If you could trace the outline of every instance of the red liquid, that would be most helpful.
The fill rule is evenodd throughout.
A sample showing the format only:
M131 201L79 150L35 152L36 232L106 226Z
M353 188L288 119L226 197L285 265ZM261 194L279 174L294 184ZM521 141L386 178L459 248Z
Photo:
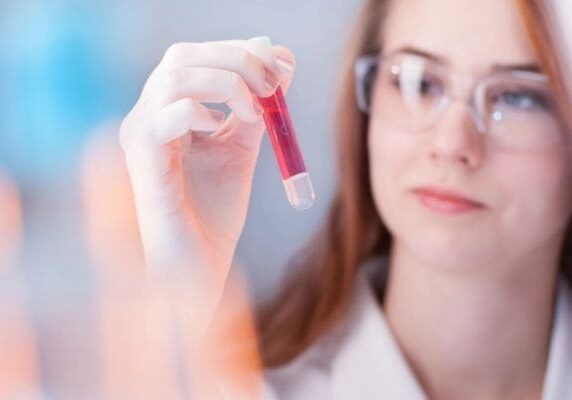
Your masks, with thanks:
M295 132L286 104L282 90L279 85L272 96L258 99L264 110L264 118L272 146L278 162L283 181L300 173L306 172L306 168L299 147Z

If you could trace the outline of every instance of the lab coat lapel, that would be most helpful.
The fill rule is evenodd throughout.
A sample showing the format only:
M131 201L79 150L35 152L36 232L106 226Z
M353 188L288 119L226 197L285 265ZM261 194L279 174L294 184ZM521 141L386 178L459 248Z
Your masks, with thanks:
M333 361L332 372L333 398L337 400L358 399L364 400L371 399L410 400L427 399L402 354L387 324L367 279L361 274L359 278L356 294L348 314L347 333L341 344L340 349Z
M554 321L550 346L547 370L545 377L543 395L543 400L563 400L572 399L572 295L571 290L567 282L560 280L558 288L556 306L554 317Z

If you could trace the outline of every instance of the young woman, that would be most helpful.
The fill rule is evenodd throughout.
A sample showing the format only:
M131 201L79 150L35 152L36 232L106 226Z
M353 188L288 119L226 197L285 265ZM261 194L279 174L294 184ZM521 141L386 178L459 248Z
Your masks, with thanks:
M268 396L289 399L572 399L572 301L566 276L567 229L572 209L572 158L561 75L537 4L513 0L407 0L393 1L367 0L352 39L342 80L338 110L339 183L327 222L298 261L298 267L280 296L261 313L260 330L263 357L268 369ZM184 269L193 275L206 324L219 299L246 216L254 168L264 128L256 96L269 96L278 83L287 89L294 70L293 54L280 45L267 49L247 41L174 44L148 80L138 103L122 123L121 138L133 186L144 248L150 269ZM226 120L200 102L226 102L234 113Z

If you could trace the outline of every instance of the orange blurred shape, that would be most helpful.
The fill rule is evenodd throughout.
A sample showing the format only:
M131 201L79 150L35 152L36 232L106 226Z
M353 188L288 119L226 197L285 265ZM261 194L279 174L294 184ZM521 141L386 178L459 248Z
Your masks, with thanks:
M102 359L103 398L107 400L139 399L253 399L258 398L260 364L252 315L244 282L236 277L229 279L224 296L216 308L217 312L213 321L211 310L216 307L206 288L183 271L176 277L154 276L146 272L131 187L122 151L117 140L117 126L112 124L98 129L87 143L82 158L82 183L88 247L97 271L103 277L99 299L99 313Z
M17 187L6 172L0 169L0 272L6 271L12 268L16 262L20 251L22 239L22 219L21 200Z
M5 292L0 299L0 399L12 399L29 398L24 395L30 395L34 393L39 393L40 388L39 379L39 369L37 348L30 320L29 320L22 304L12 297L8 299Z
M172 337L168 298L159 291L143 282L138 282L130 288L110 288L102 294L100 315L102 339L103 397L108 400L135 399L181 399L177 371L172 359L176 351Z
M144 261L129 177L124 161L124 156L118 142L117 125L110 124L101 127L92 135L85 146L82 158L82 190L84 207L87 244L96 271L102 279L98 299L101 354L102 397L107 400L134 399L181 399L176 371L172 364L172 356L175 351L170 331L171 327L168 299L149 282L144 275Z
M82 191L85 216L85 224L87 243L90 255L98 271L105 279L111 276L115 279L130 279L138 276L144 271L144 263L143 254L136 216L133 196L123 154L118 141L118 126L114 124L106 124L97 129L87 142L82 156L81 173Z
M21 250L23 228L21 202L18 188L6 171L0 169L0 269L2 286L0 290L0 399L16 399L39 393L39 372L37 348L31 322L23 304L20 300L20 293L14 290L10 284L15 282L14 268Z
M102 295L101 314L103 360L104 398L113 400L130 398L145 399L259 399L261 365L259 357L253 319L242 281L231 279L215 316L209 319L208 329L204 329L208 306L197 290L193 290L193 283L180 279L162 281L149 277L140 281L131 281L131 288L115 286Z
M186 350L195 356L189 357L190 363L189 370L191 383L200 391L197 398L206 398L216 391L218 398L231 399L260 399L262 368L255 326L255 322L245 282L239 270L236 265L227 281L223 296L218 305L217 310L204 335L196 340L195 351L188 349ZM182 333L192 328L192 323L188 323L191 310L180 303L179 314L179 320L183 322Z

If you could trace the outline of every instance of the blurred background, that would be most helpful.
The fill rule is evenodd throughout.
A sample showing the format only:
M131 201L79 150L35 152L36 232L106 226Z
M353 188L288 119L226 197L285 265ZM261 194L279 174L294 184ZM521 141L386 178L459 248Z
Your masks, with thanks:
M119 122L134 104L147 77L170 44L182 41L204 41L269 35L274 43L290 47L297 57L298 69L287 99L307 165L315 186L317 201L312 209L298 213L288 204L269 140L265 139L257 169L248 219L235 257L244 272L251 299L256 302L271 294L283 275L285 263L315 230L323 219L333 192L334 176L332 117L333 94L344 42L361 0L164 0L80 1L62 0L0 0L0 305L0 376L14 370L12 378L0 378L0 398L7 381L22 383L22 399L49 395L55 398L102 398L94 388L90 397L78 388L91 388L93 377L104 374L93 360L101 359L101 346L91 333L102 324L97 310L103 305L95 294L110 275L123 277L127 285L142 260L129 184L117 138Z

